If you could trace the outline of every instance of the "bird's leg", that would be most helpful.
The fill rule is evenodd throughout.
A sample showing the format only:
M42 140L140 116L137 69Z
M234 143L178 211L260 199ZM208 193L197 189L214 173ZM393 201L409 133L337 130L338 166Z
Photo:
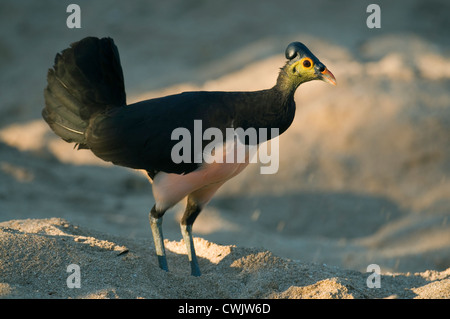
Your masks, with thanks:
M181 232L186 245L187 251L188 256L191 267L191 275L196 276L200 276L201 274L197 258L195 251L193 239L192 234L192 226L196 218L201 211L201 207L190 197L188 197L186 209L180 223Z
M156 205L154 205L149 215L150 224L153 236L156 253L158 259L159 267L164 270L168 271L165 249L164 244L164 240L162 230L162 218L165 212L165 211L160 212L156 210Z

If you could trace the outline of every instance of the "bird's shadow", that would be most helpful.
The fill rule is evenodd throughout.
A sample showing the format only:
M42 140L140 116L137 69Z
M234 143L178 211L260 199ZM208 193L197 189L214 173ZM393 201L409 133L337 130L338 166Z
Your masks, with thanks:
M289 236L297 235L326 237L336 239L352 239L366 236L374 233L388 223L404 217L406 213L395 202L384 197L365 194L360 194L349 192L315 191L304 191L280 195L232 196L224 196L213 199L211 205L224 209L230 219L239 217L243 211L251 212L247 217L257 222L258 226L264 228L269 232L274 230Z

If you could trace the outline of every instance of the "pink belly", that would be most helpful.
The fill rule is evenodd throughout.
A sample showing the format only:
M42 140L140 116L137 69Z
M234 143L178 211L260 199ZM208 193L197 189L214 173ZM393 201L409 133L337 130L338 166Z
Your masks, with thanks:
M196 194L201 194L202 198L198 198L200 204L206 204L211 198L220 186L228 180L240 173L243 169L247 167L249 163L249 156L246 154L244 163L226 163L226 152L224 152L224 158L223 163L212 162L211 164L204 164L198 169L188 174L184 175L160 172L154 178L152 187L157 209L165 210L173 206L188 195L196 191ZM197 192L202 189L206 190L202 192Z
M155 198L157 209L165 210L173 206L185 197L193 192L213 185L218 183L218 187L213 189L215 192L220 185L240 173L249 163L214 163L210 164L207 164L195 171L186 175L182 175L159 172L153 181L153 194ZM203 199L204 204L209 201L213 194L207 193Z

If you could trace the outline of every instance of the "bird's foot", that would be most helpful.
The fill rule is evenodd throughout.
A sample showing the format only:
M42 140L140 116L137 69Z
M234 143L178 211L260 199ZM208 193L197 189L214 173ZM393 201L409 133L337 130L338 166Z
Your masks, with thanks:
M165 255L158 255L157 257L158 259L159 267L163 270L167 272L169 271L168 269L167 260Z
M197 277L201 276L201 273L200 268L196 259L194 263L194 261L190 261L191 269L191 275Z

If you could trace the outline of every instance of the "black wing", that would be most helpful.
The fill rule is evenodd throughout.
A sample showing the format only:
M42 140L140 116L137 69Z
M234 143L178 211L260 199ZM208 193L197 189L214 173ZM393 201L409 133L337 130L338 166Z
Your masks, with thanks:
M118 165L138 169L145 169L152 175L159 171L170 173L185 174L191 172L199 167L200 163L194 163L194 152L191 148L191 161L187 163L174 163L171 157L172 148L181 141L171 138L173 131L177 128L187 128L192 134L194 127L194 120L202 120L202 128L216 127L220 129L225 137L225 127L231 127L235 113L233 106L240 93L224 92L188 92L175 95L143 101L124 107L111 110L92 119L86 134L89 147L96 156ZM204 141L203 146L209 142Z

